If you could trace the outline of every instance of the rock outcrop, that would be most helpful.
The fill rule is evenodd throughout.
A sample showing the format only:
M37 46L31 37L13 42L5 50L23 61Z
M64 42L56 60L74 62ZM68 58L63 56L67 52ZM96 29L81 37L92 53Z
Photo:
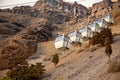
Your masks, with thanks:
M76 16L81 15L79 16L83 17L87 15L89 11L88 10L85 6L82 5L77 3L78 2L70 3L65 2L62 0L40 0L35 4L34 8L41 11L45 11L47 9L51 10L50 9L56 10L54 9L56 9L71 15L72 16Z
M59 24L64 22L65 21L69 21L71 17L78 18L76 17L82 18L87 16L89 12L89 11L86 7L82 5L77 3L78 2L71 3L65 2L62 0L40 0L38 1L37 1L35 5L33 6L35 7L25 6L15 7L11 10L12 9L1 9L0 12L5 12L17 15L30 16L30 17L43 18L48 20L53 23L59 23Z
M91 17L95 19L98 18L100 18L104 15L109 12L111 12L113 3L112 2L111 0L104 0L98 3L93 4L91 11Z
M11 10L12 9L1 9L0 12L5 12L17 15L21 15L35 17L40 17L40 12L38 10L31 8L33 7L27 6L22 6L18 7L19 6L15 7Z
M40 16L40 12L38 10L31 8L33 7L27 6L22 6L20 7L14 7L12 11L12 13L19 14L19 15L23 15L35 17L39 17Z
M52 26L52 24L46 20L42 19L34 19L31 21L31 25L24 31L23 31L20 35L22 39L30 40L34 40L36 42L42 42L47 41L52 37L52 33L51 33L53 29Z

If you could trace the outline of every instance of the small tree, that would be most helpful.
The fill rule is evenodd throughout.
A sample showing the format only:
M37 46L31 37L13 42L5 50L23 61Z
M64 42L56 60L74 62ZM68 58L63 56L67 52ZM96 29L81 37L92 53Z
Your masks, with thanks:
M56 65L59 61L59 57L58 54L54 54L52 61L55 65L56 67Z
M111 31L111 29L103 29L99 34L95 34L90 41L90 44L94 45L98 44L102 44L100 45L105 46L104 42L105 44L105 38L108 37L110 38L110 42L112 43L112 39L113 39Z
M110 37L106 37L105 40L104 44L105 46L110 45L111 45L112 41L111 41Z
M109 37L108 37L106 38L105 39L105 44L104 42L105 46L105 52L109 58L109 62L110 60L110 56L112 53L111 41Z

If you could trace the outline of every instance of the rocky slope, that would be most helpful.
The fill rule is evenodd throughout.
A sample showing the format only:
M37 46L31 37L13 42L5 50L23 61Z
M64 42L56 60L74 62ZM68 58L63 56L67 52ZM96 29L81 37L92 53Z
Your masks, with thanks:
M22 16L13 15L8 13L2 12L0 14L0 56L1 56L0 58L4 61L5 61L6 64L5 65L3 63L5 62L0 62L0 64L3 64L3 65L0 66L0 70L8 68L8 62L13 60L14 62L14 59L18 59L16 61L21 59L25 59L26 58L32 54L34 54L36 51L36 47L38 42L42 42L47 41L51 39L52 35L53 28L51 23L48 21L42 18L34 18ZM20 57L21 56L23 57Z
M104 52L104 47L101 48L97 47L95 51L91 51L89 50L90 48L87 50L87 49L80 52L78 51L83 47L75 46L77 48L72 48L69 50L67 52L65 51L60 51L67 54L68 54L67 56L61 59L56 68L55 69L54 64L50 63L46 66L49 70L49 71L44 74L41 78L43 79L41 80L120 80L119 77L120 79L120 75L119 71L118 73L110 73L108 72L109 64L108 59ZM116 36L115 38L114 36L114 42L113 45L112 43L113 53L111 57L112 61L118 61L119 63L120 57L120 52L119 54L120 49L118 47L120 43L120 36ZM59 55L62 54L62 53L59 53Z

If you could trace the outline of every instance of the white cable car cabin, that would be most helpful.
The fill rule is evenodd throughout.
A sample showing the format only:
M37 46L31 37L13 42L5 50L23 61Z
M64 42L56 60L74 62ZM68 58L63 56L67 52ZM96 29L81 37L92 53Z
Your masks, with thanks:
M77 43L82 43L83 39L82 38L81 32L80 34L77 30L74 31L69 33L68 36L69 36L72 43L79 42Z
M96 22L92 22L88 24L88 26L91 30L93 33L100 33L101 30L99 24L96 23Z
M92 32L90 28L86 26L87 27L80 28L79 32L81 33L83 39L88 38L92 38Z
M103 19L100 19L96 20L96 23L99 24L100 28L102 28L106 29L107 27L107 22Z
M55 47L56 49L65 48L69 49L70 47L70 38L66 36L64 34L62 35L58 35L60 36L56 37L55 42Z
M105 15L102 17L106 22L110 24L114 24L114 20L112 16L110 14L106 14L108 15Z

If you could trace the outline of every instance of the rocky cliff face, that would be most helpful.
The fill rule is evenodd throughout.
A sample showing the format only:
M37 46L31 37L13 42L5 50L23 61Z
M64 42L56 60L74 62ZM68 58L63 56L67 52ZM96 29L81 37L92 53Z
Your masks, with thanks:
M37 1L35 5L34 6L34 7L27 6L15 7L11 10L9 9L0 10L0 12L8 12L13 14L22 15L34 17L41 17L46 19L52 22L58 23L62 23L63 21L70 20L70 17L76 17L83 18L88 16L88 14L92 16L91 17L92 19L99 18L105 14L109 12L112 12L112 8L114 3L110 0L104 0L98 3L93 4L92 8L89 9L89 10L84 6L80 4L76 3L78 2L70 3L65 2L62 0L41 0ZM115 0L118 1L119 4L119 0ZM65 19L62 18L64 17Z
M63 0L40 0L35 4L34 8L38 10L43 11L47 9L54 9L55 10L56 9L71 15L71 16L75 16L80 15L82 17L86 16L88 13L88 9L82 5L81 4L77 4L77 2L73 3L74 4L70 3L63 2Z
M25 6L15 7L11 10L12 9L4 9L2 10L1 8L0 12L5 12L17 15L21 15L34 17L41 18L41 17L50 21L54 23L61 23L65 21L69 21L70 19L70 17L78 17L78 16L82 18L87 16L89 12L89 10L87 8L80 4L77 4L77 2L73 3L69 3L65 2L62 0L41 0L37 1L35 5L33 6L35 7Z
M12 13L19 14L19 15L23 15L35 17L39 17L40 15L39 11L35 9L31 8L33 7L27 6L22 6L20 7L14 7L12 11Z

